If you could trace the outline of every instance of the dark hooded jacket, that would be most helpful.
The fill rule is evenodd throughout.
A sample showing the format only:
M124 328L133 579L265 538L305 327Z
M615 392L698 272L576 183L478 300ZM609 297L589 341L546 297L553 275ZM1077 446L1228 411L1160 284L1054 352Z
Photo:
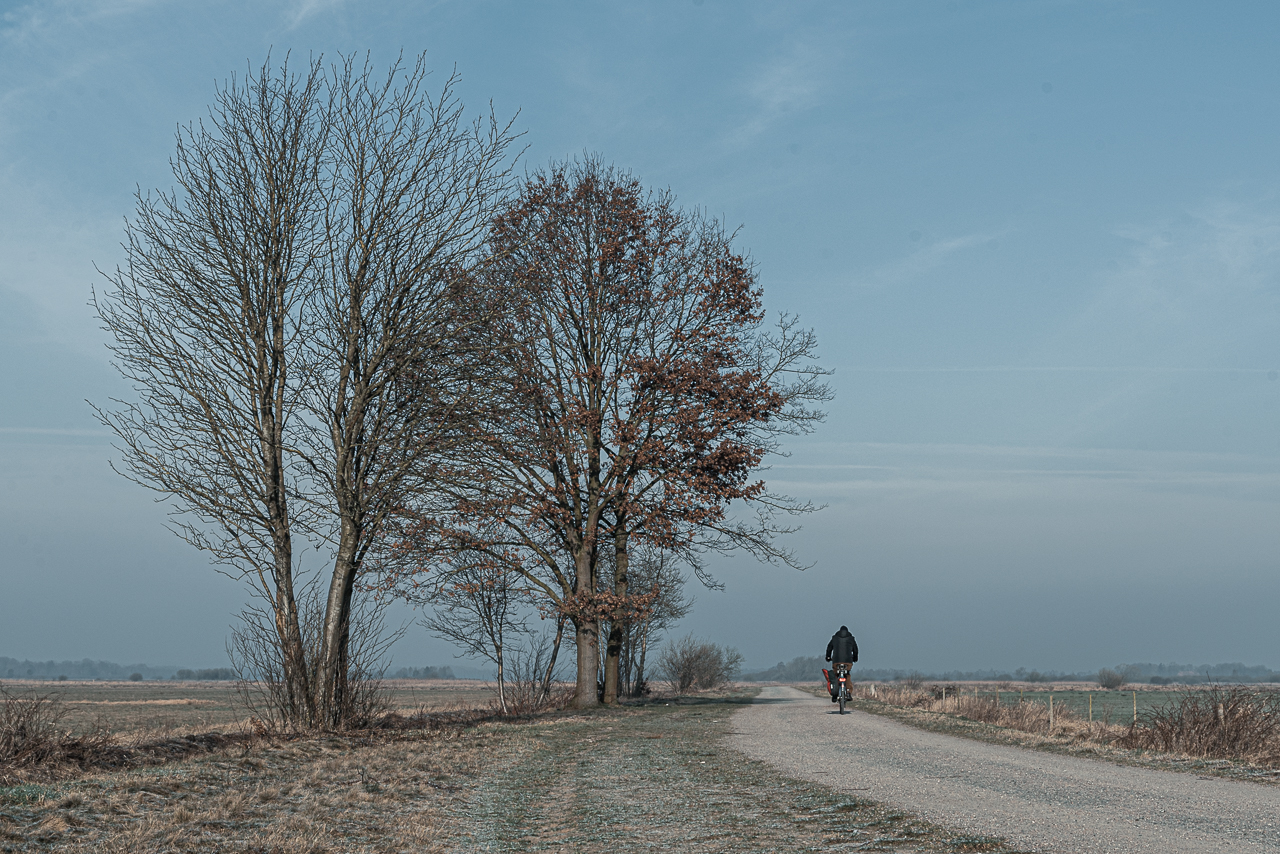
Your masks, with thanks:
M826 650L826 660L838 663L847 663L858 662L858 648L854 637L844 625L831 639Z

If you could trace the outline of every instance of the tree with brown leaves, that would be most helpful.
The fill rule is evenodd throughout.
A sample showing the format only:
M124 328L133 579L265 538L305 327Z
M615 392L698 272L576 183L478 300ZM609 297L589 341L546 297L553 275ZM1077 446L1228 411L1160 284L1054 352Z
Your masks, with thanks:
M578 656L576 706L597 704L601 621L611 621L603 697L616 701L618 655L626 621L643 615L654 592L630 590L627 559L633 544L649 544L680 556L710 583L699 557L709 551L746 550L760 559L797 564L776 539L794 528L778 523L778 515L809 512L812 506L775 495L753 477L783 435L810 429L823 415L807 406L830 395L814 362L815 338L784 315L775 333L768 330L754 271L719 224L695 212L680 210L669 193L647 194L637 179L589 159L535 173L493 225L489 240L488 292L505 294L506 305L486 331L490 337L489 392L473 413L473 434L453 462L449 507L425 515L406 542L426 565L434 549L476 551L520 574L546 597L547 608L572 620ZM608 548L613 578L597 584L603 549ZM737 503L755 511L747 520L729 511Z

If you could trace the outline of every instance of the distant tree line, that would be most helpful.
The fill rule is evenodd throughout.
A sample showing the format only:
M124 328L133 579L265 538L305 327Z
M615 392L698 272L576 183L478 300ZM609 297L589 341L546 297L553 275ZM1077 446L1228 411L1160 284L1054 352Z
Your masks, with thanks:
M210 668L208 669L178 669L172 678L176 680L189 681L225 681L238 679L238 674L234 668Z
M402 667L393 673L389 674L390 678L399 679L432 680L455 679L454 673L451 667L447 666L438 667L429 666L425 667Z
M1189 665L1141 663L1102 669L1113 673L1119 681L1109 687L1129 683L1161 684L1241 683L1280 682L1280 673L1264 666L1233 663L1193 666ZM957 670L933 673L899 669L867 668L854 665L853 679L865 681L893 681L915 678L936 681L1023 681L1033 683L1056 681L1097 682L1101 676L1099 671L1077 672L1041 671L1018 668L1012 672L992 670L962 671ZM794 658L789 662L779 662L774 667L741 675L744 681L778 681L785 682L810 681L821 677L821 669L829 667L820 656Z
M58 680L60 676L70 680L127 680L132 673L141 673L145 679L169 678L176 670L170 667L153 667L142 664L121 665L111 662L83 659L79 661L41 661L21 660L0 656L0 678L11 679Z

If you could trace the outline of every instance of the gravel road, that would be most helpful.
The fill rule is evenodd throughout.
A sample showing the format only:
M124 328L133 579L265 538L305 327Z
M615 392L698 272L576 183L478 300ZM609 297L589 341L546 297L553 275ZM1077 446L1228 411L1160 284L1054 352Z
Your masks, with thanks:
M839 716L831 702L787 687L765 687L754 703L735 714L731 746L792 776L821 783L911 811L935 823L970 833L1006 837L1013 845L1029 851L1092 854L1107 852L1167 854L1180 852L1280 852L1280 788L1138 768L992 744L918 730L878 716L857 712Z

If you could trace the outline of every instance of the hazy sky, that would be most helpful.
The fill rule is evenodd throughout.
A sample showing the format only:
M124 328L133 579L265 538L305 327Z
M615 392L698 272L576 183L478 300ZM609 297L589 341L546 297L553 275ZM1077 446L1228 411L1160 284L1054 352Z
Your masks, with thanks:
M134 188L168 188L175 126L202 117L218 82L267 57L371 50L378 63L426 49L440 80L456 65L467 105L519 116L529 167L590 150L734 225L757 264L770 309L797 312L816 330L838 394L825 425L769 474L782 491L828 505L792 543L812 568L802 573L736 559L716 564L725 592L698 591L695 611L682 628L739 647L753 666L820 652L840 622L853 627L869 667L1085 669L1135 660L1280 664L1280 381L1280 7L1273 3L1079 2L853 2L347 3L334 1L219 3L63 0L0 6L0 655L220 666L228 624L244 593L163 528L164 507L107 468L112 446L84 403L122 394L87 302L99 267L114 267ZM452 651L415 627L396 651L396 664L450 664Z

